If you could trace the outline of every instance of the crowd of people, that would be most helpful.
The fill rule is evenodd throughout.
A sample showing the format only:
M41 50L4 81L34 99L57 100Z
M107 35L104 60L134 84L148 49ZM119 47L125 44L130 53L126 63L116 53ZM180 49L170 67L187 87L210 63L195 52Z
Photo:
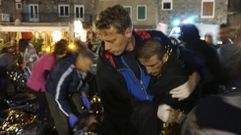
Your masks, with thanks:
M88 112L83 111L82 104L88 109L92 107L88 97L91 85L96 85L104 110L103 118L99 123L98 133L101 135L157 135L164 134L176 135L227 134L241 134L241 99L241 28L233 30L233 37L229 37L230 29L226 24L221 24L218 35L221 42L217 46L213 43L212 35L207 33L202 41L197 28L194 24L184 24L180 26L181 30L180 41L173 44L172 40L160 31L151 30L147 31L135 31L130 17L127 11L121 5L115 5L104 10L100 13L94 24L98 38L102 41L99 46L97 55L88 49L82 42L76 41L75 45L79 47L74 51L68 51L68 41L63 39L55 43L55 47L53 53L47 53L40 57L29 41L24 39L19 40L19 51L20 57L18 61L19 67L25 72L27 80L26 87L30 90L34 91L38 100L39 106L37 115L39 120L43 122L46 118L52 119L59 135L68 135L73 134L73 129L80 125L84 131L92 124L97 122L94 116L89 115ZM8 47L4 47L0 56L0 87L1 99L6 95L6 74L11 68L14 63L10 55ZM89 74L94 75L96 84L88 82L87 79ZM96 72L93 72L93 64L97 64Z

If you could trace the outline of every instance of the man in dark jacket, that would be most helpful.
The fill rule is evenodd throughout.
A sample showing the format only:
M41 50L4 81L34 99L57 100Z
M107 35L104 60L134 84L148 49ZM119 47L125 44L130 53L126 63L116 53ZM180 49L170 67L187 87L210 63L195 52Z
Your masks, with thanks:
M137 32L133 32L133 28L132 23L127 11L121 5L116 5L101 12L95 23L100 38L103 42L102 48L97 65L97 83L104 108L104 120L102 126L102 135L155 135L159 134L161 126L156 114L157 108L153 103L154 96L150 94L148 89L151 77L145 72L144 68L140 66L136 58L137 49L146 38L156 37L166 44L171 44L170 40L162 33L157 31Z
M10 48L4 47L2 50L2 51L0 55L0 97L6 97L7 95L7 88L8 88L7 86L8 82L7 71L11 69L13 64L13 60L11 56L10 55L10 51L9 53Z
M195 57L191 52L179 46L169 45L162 44L159 40L155 39L147 39L143 45L139 47L137 57L140 62L145 68L148 74L150 74L153 78L152 84L150 89L152 94L156 96L156 101L158 105L158 117L164 122L173 123L178 122L178 118L174 118L172 114L178 110L183 112L188 113L195 104L196 99L197 101L198 92L196 87L199 80L199 73L201 66L196 62ZM190 67L186 59L182 56L189 56L189 62L191 58L193 67ZM182 97L176 98L173 94L181 92ZM173 88L179 87L177 86L183 87L182 91ZM193 94L193 89L195 91Z
M83 112L81 108L81 94L82 96L82 101L88 109L90 105L86 96L85 92L88 88L88 85L85 80L86 78L86 73L90 70L93 63L93 55L89 50L85 49L81 49L77 56L70 56L60 61L60 62L49 75L46 84L46 96L49 106L50 111L55 123L55 125L59 135L67 135L71 134L71 128L74 128L78 120L79 120L78 115L79 115L80 119L83 119Z
M203 71L205 72L205 77L204 79L205 81L203 85L203 95L212 94L217 94L218 92L218 85L223 82L222 68L220 62L218 58L217 51L213 48L210 46L208 46L206 42L200 39L199 31L198 30L196 26L191 24L181 25L181 34L180 38L184 43L185 48L189 49L191 51L196 54L199 59L200 63L202 63L203 67Z

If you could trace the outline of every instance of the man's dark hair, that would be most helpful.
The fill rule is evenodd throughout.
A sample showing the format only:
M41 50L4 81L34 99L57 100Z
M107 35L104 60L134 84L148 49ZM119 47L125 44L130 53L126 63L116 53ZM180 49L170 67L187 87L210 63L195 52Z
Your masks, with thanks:
M105 10L101 12L98 18L95 23L95 25L98 30L107 29L108 29L112 26L116 28L118 33L122 33L128 28L132 28L132 23L129 15L127 11L120 5L117 5L110 7Z
M81 48L78 52L78 56L77 54L78 58L89 58L94 61L95 60L95 56L93 52L86 47Z
M137 57L137 58L141 58L145 60L149 60L152 56L157 55L159 55L157 56L161 59L164 56L165 52L165 46L160 44L162 43L159 40L155 39L148 39L138 48Z
M200 37L198 28L193 24L183 24L185 25L181 25L180 30L181 28L181 36L179 37L180 39L181 40L185 42L189 41L193 41L200 40Z
M219 27L219 29L225 28L229 28L229 25L227 24L221 24Z
M56 55L60 55L65 53L67 49L68 43L68 41L64 39L63 39L59 40L59 41L55 43L55 46L53 54Z
M209 38L213 38L213 37L210 33L208 33L204 35L204 38L211 37Z
M19 42L19 50L20 52L24 52L27 47L29 44L27 40L25 39L20 39Z

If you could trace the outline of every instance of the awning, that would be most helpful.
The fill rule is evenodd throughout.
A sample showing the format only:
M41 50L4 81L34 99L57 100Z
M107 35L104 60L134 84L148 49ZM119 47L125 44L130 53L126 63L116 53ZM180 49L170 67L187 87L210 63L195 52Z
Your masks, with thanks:
M69 26L1 26L0 24L0 32L50 32L54 31L69 32L70 29Z

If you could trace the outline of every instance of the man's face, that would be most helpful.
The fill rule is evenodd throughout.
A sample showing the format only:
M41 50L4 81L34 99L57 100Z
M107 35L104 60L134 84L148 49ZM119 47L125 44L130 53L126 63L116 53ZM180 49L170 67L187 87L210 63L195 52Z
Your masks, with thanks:
M84 72L89 72L90 71L93 64L93 62L90 58L84 57L82 58L77 58L76 64L76 68L81 71Z
M205 41L210 44L212 44L212 40L213 41L211 36L207 36L206 38L205 36Z
M224 42L227 40L228 40L229 32L230 34L230 29L228 28L222 28L219 30L219 34L218 32L220 40Z
M132 31L128 28L124 33L118 33L118 31L112 25L109 29L105 29L101 30L100 31L99 35L101 40L104 41L105 45L105 50L111 53L116 56L121 55L125 50L128 44L131 40L132 35Z
M139 58L139 62L145 67L148 74L155 77L159 75L160 75L161 69L163 64L159 57L157 56L159 55L154 55L148 60L141 58Z

